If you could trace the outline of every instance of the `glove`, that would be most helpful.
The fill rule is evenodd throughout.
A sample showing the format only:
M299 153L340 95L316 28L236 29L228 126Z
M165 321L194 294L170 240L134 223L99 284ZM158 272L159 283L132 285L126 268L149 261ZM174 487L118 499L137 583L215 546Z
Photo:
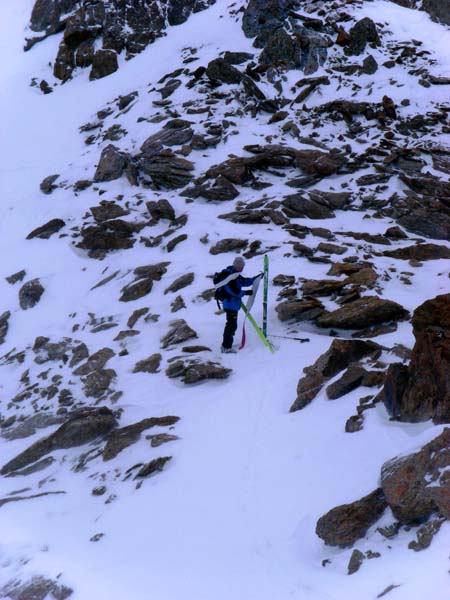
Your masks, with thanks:
M250 296L254 293L253 292L252 290L245 290L243 293L243 295Z

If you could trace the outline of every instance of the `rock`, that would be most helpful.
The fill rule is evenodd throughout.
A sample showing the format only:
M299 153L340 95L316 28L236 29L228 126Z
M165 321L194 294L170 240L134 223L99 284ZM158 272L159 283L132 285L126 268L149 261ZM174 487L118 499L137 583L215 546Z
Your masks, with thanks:
M340 308L328 313L319 316L316 320L317 325L321 327L328 327L344 329L359 329L391 321L395 321L407 318L409 314L408 311L395 302L388 300L382 300L375 296L367 296L349 303Z
M94 176L94 181L99 182L111 181L121 177L128 163L128 158L111 143L102 150L99 163Z
M88 374L98 370L102 370L108 361L115 355L114 351L107 347L104 347L93 354L89 356L88 360L73 371L74 375L84 376ZM83 353L84 355L84 349L82 349Z
M259 60L261 64L288 69L300 69L307 75L314 73L318 68L324 64L327 56L327 47L331 45L328 38L307 28L302 27L297 30L293 36L289 35L284 28L279 28L269 34L264 44L264 48L260 55Z
M356 23L349 31L349 40L348 45L349 53L353 55L360 55L365 50L367 43L371 43L372 45L379 46L381 43L375 23L369 18L365 17Z
M132 238L134 231L133 226L129 227L124 227L119 231L116 226L119 220L114 221L107 221L97 226L89 226L84 228L81 232L82 240L77 245L77 247L88 250L88 255L93 258L103 258L106 252L116 250L132 248L135 242Z
M40 189L43 193L48 194L52 193L58 186L53 183L59 178L59 174L54 174L56 175L51 175L47 177L42 181L40 185Z
M134 479L147 477L155 473L163 470L166 463L170 461L172 457L167 456L165 457L161 457L154 459L148 463L144 465L136 475Z
M378 489L359 500L349 504L342 505L332 509L318 520L316 528L316 533L326 544L343 548L351 546L359 539L363 538L366 534L368 530L382 515L388 505L382 489Z
M92 68L89 77L91 81L105 77L113 73L118 70L118 60L116 51L109 49L99 49L94 53L92 64Z
M172 345L178 344L183 342L189 339L198 337L197 333L191 328L188 325L184 319L178 319L170 323L170 329L168 333L161 339L161 347L166 348Z
M164 290L164 294L170 293L174 293L193 283L195 275L192 271L191 273L187 273L182 275L175 280L171 285Z
M350 433L352 433L360 431L363 429L364 417L363 415L351 415L346 422L345 428L345 432Z
M127 302L134 301L143 297L150 293L152 289L153 285L153 277L147 277L131 283L122 288L122 293L118 301Z
M114 415L107 407L97 408L91 408L87 407L79 410L75 413L53 434L36 442L26 450L4 465L0 472L3 475L24 467L40 459L47 454L58 449L67 449L85 444L105 435L118 424Z
M349 575L353 574L359 570L362 564L366 557L360 550L354 549L351 555L348 565L347 571Z
M86 397L91 397L98 398L107 392L112 381L117 375L113 369L98 369L87 375L84 381L83 391Z
M328 399L333 400L341 397L360 386L367 372L364 368L357 364L355 364L350 366L341 378L326 388L326 391Z
M26 271L25 270L21 270L21 271L15 273L7 277L6 276L6 281L11 284L13 285L18 282L23 280L26 275Z
M218 58L209 62L206 70L206 74L211 80L229 84L238 84L242 79L242 73L228 62L222 58Z
M47 223L35 229L29 233L26 239L32 239L36 237L43 239L49 239L53 234L58 232L61 228L65 226L65 221L56 218L51 220Z
M128 215L129 211L123 208L119 205L112 201L102 201L99 206L95 206L90 208L90 210L94 218L98 223L102 223L106 221Z
M381 354L382 347L374 342L358 340L347 340L335 339L326 353L322 354L313 365L304 369L305 376L299 380L297 387L297 397L290 409L290 412L294 412L305 407L315 398L326 381L334 376L352 363L357 361L367 356L376 358Z
M187 234L182 234L173 238L166 244L166 248L167 252L172 252L178 244L184 241L188 238Z
M303 295L324 296L332 295L332 294L340 292L345 285L346 285L346 281L328 280L307 280L303 283L301 288Z
M104 462L114 458L123 450L139 440L142 432L148 429L156 426L161 427L168 427L173 425L179 421L179 417L175 416L166 416L162 417L153 417L142 420L137 423L115 430L108 436L102 455Z
M289 218L300 218L321 219L332 218L336 215L332 210L320 204L300 193L296 193L285 197L282 201L283 211Z
M369 54L368 56L364 58L361 68L362 73L369 75L373 75L378 69L378 64L374 57L373 56Z
M441 434L417 452L413 454L392 459L384 464L381 471L381 484L388 503L395 517L402 523L415 523L426 519L435 512L439 512L448 519L450 515L450 479L446 474L450 465L450 428L445 428Z
M324 253L329 254L337 254L341 255L347 252L349 248L340 246L330 243L320 242L317 247L317 250Z
M281 321L295 320L296 321L312 320L321 315L324 311L324 306L320 301L314 298L309 298L307 299L301 299L288 300L277 305L276 310L278 317Z
M423 0L421 8L429 14L432 19L433 20L450 26L450 8L447 2L440 0Z
M143 372L146 373L155 373L159 372L159 369L162 358L161 354L157 353L147 358L137 362L133 370L133 373Z
M11 315L10 311L7 311L0 315L0 344L3 344L5 340L9 327L9 319Z
M65 417L61 415L57 415L38 413L27 418L14 427L3 432L1 436L8 440L22 439L35 434L38 429L45 428L55 424L60 424L64 421Z
M165 124L163 128L158 132L147 138L141 146L141 152L145 157L149 158L161 152L165 146L181 145L190 141L194 133L194 132L187 121L173 120Z
M413 330L416 340L413 350L409 367L399 364L394 364L389 367L383 392L383 401L390 415L399 420L410 422L419 422L431 419L436 423L450 423L450 381L448 376L450 365L450 294L444 294L425 302L415 310L412 318Z
M146 202L146 206L149 213L154 221L158 222L162 219L166 219L172 221L174 221L176 217L175 211L171 204L166 199L162 199L157 201L152 201Z
M178 360L169 365L166 371L166 375L170 378L180 378L186 384L192 384L211 379L223 379L228 378L232 371L215 362L210 361L202 362L196 359L187 359L185 360Z
M431 544L433 538L439 531L446 518L441 516L439 516L422 526L418 529L416 535L417 539L412 541L408 544L408 548L413 550L417 552L428 548Z
M38 279L33 279L22 286L19 291L19 302L22 309L25 310L32 308L40 301L41 297L45 290Z
M175 435L165 434L167 433L160 433L162 434L149 435L145 437L151 441L151 447L158 447L163 444L168 442L175 441L179 439L179 437Z
M140 318L148 313L149 309L148 307L143 307L135 310L129 318L127 322L127 327L131 328L132 329Z
M24 583L18 580L14 580L7 583L0 591L1 597L11 600L45 600L50 597L55 600L65 600L72 595L73 590L59 582L51 580L42 576L36 576L29 581Z
M169 261L148 265L141 266L134 269L133 273L135 274L137 278L148 278L154 281L160 281L167 271L167 268L170 263Z
M442 259L446 259L450 258L450 248L444 246L433 244L418 244L389 251L384 251L382 255L394 258L406 260L416 260L420 261Z
M211 247L209 252L213 255L217 255L223 253L237 251L242 250L246 248L248 244L248 240L245 240L233 238L226 238L221 240Z
M295 9L295 3L290 0L284 2L278 0L270 2L266 0L250 0L244 11L242 22L242 28L246 37L250 38L264 34L269 34L283 25L289 14L290 10Z
M177 189L186 186L192 179L194 166L192 162L182 158L177 157L168 150L164 150L158 154L156 154L150 158L144 156L137 161L137 166L145 175L149 176L152 182L158 188Z

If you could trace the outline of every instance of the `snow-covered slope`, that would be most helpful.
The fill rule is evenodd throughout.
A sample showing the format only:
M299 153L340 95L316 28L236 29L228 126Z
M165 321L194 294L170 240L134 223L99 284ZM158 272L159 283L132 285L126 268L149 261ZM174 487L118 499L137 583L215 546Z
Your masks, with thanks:
M143 432L139 440L108 461L101 459L102 442L53 452L54 462L34 474L0 478L1 498L45 495L0 506L0 584L40 576L56 579L73 589L73 600L182 600L289 600L370 600L394 584L389 596L398 600L448 599L448 548L450 525L446 521L426 552L407 549L417 530L403 528L392 541L381 536L373 526L357 548L381 554L349 578L346 570L352 549L330 549L315 534L316 519L335 505L354 501L377 487L381 465L393 456L414 451L440 433L443 426L392 422L382 403L366 413L363 431L346 434L345 423L355 411L359 398L374 391L360 388L331 403L323 392L303 411L289 413L303 369L330 347L330 333L305 322L289 326L279 321L275 310L278 287L270 285L269 334L310 337L309 344L273 336L277 352L272 356L247 324L247 346L234 356L219 353L224 317L216 314L216 304L199 296L212 287L210 275L231 262L230 254L211 255L209 248L224 237L261 242L261 252L247 260L245 273L250 276L261 270L263 250L269 252L271 277L281 273L307 279L324 279L331 265L295 255L287 230L274 224L237 224L217 217L234 209L237 202L280 200L294 190L269 170L259 180L273 184L262 191L239 186L239 199L221 203L182 197L179 192L131 186L125 178L97 183L78 193L72 187L77 180L92 180L105 141L100 135L117 123L128 133L112 143L125 152L135 155L144 141L163 127L154 117L189 119L195 132L205 134L205 122L233 121L217 146L191 152L196 177L233 154L242 157L246 145L274 142L309 150L315 146L296 139L262 111L252 117L228 84L217 88L233 99L209 104L210 114L188 111L206 105L201 86L185 87L191 76L180 74L183 84L174 92L167 107L152 104L161 99L159 79L178 68L204 66L225 51L257 53L241 30L241 3L219 2L169 32L131 61L121 60L119 72L91 83L83 70L64 86L53 80L49 64L54 58L61 35L52 36L23 54L22 45L33 1L0 5L2 152L0 168L1 312L11 312L0 370L1 422L16 416L15 426L34 413L54 415L81 406L109 406L120 419L121 428L149 417L175 415L181 418L172 428L158 427ZM318 182L316 189L355 192L353 210L337 210L334 219L292 219L296 224L332 230L335 242L362 261L370 257L378 273L377 294L412 311L425 300L449 291L448 260L434 260L415 266L381 254L386 247L344 236L344 232L382 234L396 222L386 217L373 218L374 209L360 210L364 197L354 179L372 171L370 166L354 175L339 173ZM351 79L334 77L304 102L310 109L338 98L379 103L387 93L397 105L409 98L410 104L401 108L403 119L447 102L449 85L422 87L404 65ZM132 249L110 252L98 261L78 246L81 225L95 223L88 210L103 200L117 200L133 222L148 222L145 201L168 199L179 217L187 214L187 224L152 247L152 241L170 228L168 221L144 225ZM419 39L434 62L429 69L436 76L450 77L450 31L424 14L380 0L348 5L347 11L355 20L368 16L380 24L384 44L370 52L381 65L390 44ZM184 318L199 336L190 342L211 348L200 355L233 370L229 379L186 385L165 375L170 359L183 355L179 346L160 347L172 319ZM39 351L32 348L38 335L57 342L69 337L67 351L84 342L90 355L105 347L114 351L106 367L116 371L108 393L87 399L82 382L67 359L36 362ZM345 139L346 123L326 119L301 125L301 136L338 149L348 142L359 155L372 147L383 134L369 125L355 140ZM132 302L119 302L122 288L134 280L133 268L169 261L162 281L155 281L150 294ZM408 320L375 340L387 348L380 358L386 365L399 359L388 349L399 343L411 349L415 340ZM58 428L61 420L25 438L0 440L2 464ZM45 290L36 307L22 310L17 292L24 282L38 278ZM162 472L136 484L134 466L162 456L172 456ZM176 293L164 292L173 281L191 271L194 283L180 291L186 307L171 312ZM56 217L66 222L59 235L25 240L30 231ZM97 111L112 108L90 146L78 128L97 119ZM161 369L155 374L132 372L137 362L161 352ZM282 82L284 96L292 100L298 92L289 91L304 74L291 69ZM146 434L171 433L179 438L154 448ZM38 184L50 174L60 174L50 195L42 194ZM116 99L137 90L138 96L126 110L118 110ZM383 199L405 186L395 177L379 193ZM148 308L147 317L129 328L128 318L139 308ZM44 79L55 89L47 96L29 82ZM302 243L314 249L323 239L309 231ZM184 232L188 237L168 253L165 243ZM5 278L24 269L27 273L22 283L8 284ZM265 78L259 85L272 98L276 92ZM61 403L60 388L69 390L72 404ZM119 332L132 329L139 333L116 340ZM197 62L182 64L195 47ZM395 520L388 509L380 523L388 524ZM398 240L389 249L407 246L412 240ZM333 46L328 53L330 62L341 51ZM259 322L262 313L257 300L253 313ZM322 300L327 309L338 305L328 297ZM97 283L116 272L115 278L94 289ZM327 62L314 76L326 75ZM43 389L54 383L56 395ZM424 134L421 144L436 137ZM104 485L101 496L91 493ZM432 241L450 248L448 241Z

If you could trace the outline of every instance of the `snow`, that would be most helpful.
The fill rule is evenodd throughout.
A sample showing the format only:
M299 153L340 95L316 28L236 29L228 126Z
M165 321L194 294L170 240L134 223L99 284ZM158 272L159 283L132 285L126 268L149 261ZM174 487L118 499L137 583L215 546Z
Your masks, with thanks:
M360 571L349 578L345 572L351 551L325 547L314 531L317 519L332 507L358 499L378 486L381 465L392 457L413 452L438 435L443 428L430 423L412 424L392 422L381 405L367 413L363 432L348 435L343 429L359 398L372 390L357 390L336 401L328 401L323 392L301 412L289 413L303 369L329 348L330 337L302 324L296 334L310 337L310 344L277 339L278 352L272 356L247 325L247 347L237 355L223 357L223 364L234 369L230 380L185 387L161 374L132 374L133 364L155 352L171 318L184 317L217 359L223 317L215 316L213 303L191 301L212 283L208 276L224 266L224 256L211 256L198 240L207 232L211 244L220 238L236 236L281 247L270 253L271 274L294 273L298 277L324 279L329 266L285 256L284 231L274 226L233 225L216 216L233 208L200 201L190 205L173 193L156 196L169 198L179 215L188 212L188 239L176 253L139 245L96 262L71 245L71 237L25 241L28 232L56 216L75 226L89 207L123 193L127 200L139 191L121 180L98 186L107 192L100 198L93 187L75 197L71 189L58 189L48 197L39 192L39 182L53 172L68 183L91 176L101 148L85 146L78 129L116 97L138 89L139 99L120 121L129 134L116 144L125 150L137 149L161 125L135 122L138 116L154 116L155 82L179 66L183 48L198 47L199 65L205 64L223 50L255 52L240 30L240 23L223 1L174 28L132 61L121 60L119 71L105 79L89 83L87 71L77 72L73 80L45 96L29 84L33 76L55 85L48 63L53 60L61 36L53 36L23 54L22 43L33 1L0 4L2 155L0 170L0 249L1 313L11 309L10 331L3 351L24 349L40 334L56 340L69 335L86 342L91 352L109 345L134 309L150 305L150 312L162 314L159 322L139 323L142 334L126 342L129 356L115 357L108 364L118 372L122 426L150 416L173 414L182 417L173 432L182 439L153 450L144 436L108 464L95 457L84 472L71 471L84 448L53 452L55 461L48 469L25 478L0 478L1 498L26 486L25 495L46 491L64 491L65 495L52 495L0 507L0 584L35 574L57 577L74 589L73 600L148 600L371 600L392 584L399 585L388 596L396 600L447 600L449 523L445 522L428 551L416 553L406 548L415 533L403 531L393 540L386 540L373 528L355 547L382 553L379 559L365 561ZM436 59L436 75L449 76L450 30L431 22L427 15L378 0L348 8L357 15L384 21L395 40L420 39ZM389 281L382 281L382 297L395 300L411 311L426 299L448 291L448 261L431 261L413 274L411 287L399 280L401 270L414 270L402 261L379 256L376 263L380 272L398 268ZM420 88L403 70L380 69L375 78L373 95L364 95L369 76L359 78L361 100L380 101L392 76L402 87L388 86L394 101L411 98L410 112L448 99L448 86ZM194 159L197 174L233 153L241 156L244 144L261 143L272 130L264 116L255 121L244 116L222 149ZM128 305L116 301L134 267L170 259L168 276L156 283L150 296ZM336 219L313 221L313 227L328 227L335 231L384 232L392 223L386 219L364 219L361 212L336 212ZM46 290L39 305L23 312L18 305L18 284L9 286L3 278L23 268L27 271L26 281L39 276ZM33 375L45 369L28 360L25 364L1 366L1 413L8 416L7 401L18 392L18 377L28 367ZM163 455L174 456L162 474L144 481L140 489L122 475L131 465ZM168 310L174 295L164 295L164 289L183 273L195 271L194 284L182 292L189 308L173 315ZM23 440L1 441L2 464L55 429L55 425ZM414 342L410 323L401 323L397 332L376 339L387 346L400 342L411 348ZM92 335L87 324L90 311L98 317L114 316L119 327ZM107 504L90 491L102 481L118 499ZM334 83L306 103L314 106L335 97ZM171 97L178 106L198 93L181 87ZM287 333L272 309L269 316L269 332ZM325 179L322 188L339 190L345 176ZM261 270L262 258L248 260L245 273L251 275ZM121 274L105 286L90 291L97 282L118 269ZM283 184L266 191L269 197L288 192ZM257 199L254 190L242 190L239 200ZM142 233L155 236L165 231L162 224ZM262 318L258 301L253 309L256 320ZM309 235L303 242L312 247L318 240ZM271 303L275 306L276 288L270 287ZM105 533L97 543L89 541L96 533ZM399 359L384 352L386 363ZM200 125L205 116L190 115ZM118 121L108 116L105 128ZM387 512L383 522L390 523L394 518ZM177 355L177 349L167 351L166 357ZM68 366L60 374L70 377ZM75 322L82 327L72 334Z

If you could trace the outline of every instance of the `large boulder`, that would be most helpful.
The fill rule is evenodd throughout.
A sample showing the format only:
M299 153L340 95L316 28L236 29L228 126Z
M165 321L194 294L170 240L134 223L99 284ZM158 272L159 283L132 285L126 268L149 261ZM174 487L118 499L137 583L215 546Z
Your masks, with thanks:
M412 523L425 520L434 512L440 511L446 518L450 518L450 477L448 477L450 465L450 429L446 427L441 434L416 453L392 459L383 465L381 475L381 485L389 505L397 519L405 523Z
M326 544L343 548L351 546L359 539L364 537L369 529L381 516L387 507L386 499L382 489L379 488L361 499L352 503L339 506L334 508L320 518L317 523L316 529L316 533Z
M93 55L92 68L89 77L90 80L94 80L103 78L117 71L119 67L118 62L118 56L116 51L108 49L100 49Z
M409 314L407 310L395 302L388 300L383 300L375 296L367 296L346 304L340 308L320 316L316 320L317 325L321 327L328 327L344 329L360 329L389 322L407 318Z
M389 413L395 418L402 421L417 422L433 419L434 423L450 423L450 294L444 294L425 302L415 310L412 321L414 334L416 339L409 366L393 364L389 368L383 394L383 400Z
M416 260L421 261L442 259L446 259L450 258L450 248L440 245L428 243L426 244L419 244L396 249L397 250L384 251L382 255L394 258L406 260Z
M350 29L348 45L349 53L353 55L360 55L365 49L367 44L370 43L377 46L381 44L375 23L369 18L365 17L359 21Z
M59 449L66 449L82 445L92 441L109 433L117 424L116 418L110 409L104 407L99 408L85 408L78 411L74 414L60 427L51 435L38 441L3 466L0 473L4 475L33 463L52 451Z

